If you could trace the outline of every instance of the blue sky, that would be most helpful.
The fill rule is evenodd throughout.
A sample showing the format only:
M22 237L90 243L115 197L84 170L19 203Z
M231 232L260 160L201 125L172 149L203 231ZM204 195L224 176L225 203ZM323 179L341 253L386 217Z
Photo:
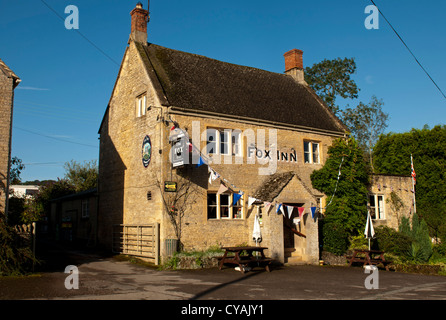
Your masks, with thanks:
M361 90L357 100L340 101L341 107L347 103L354 107L360 101L367 103L373 94L384 101L384 111L390 114L388 131L403 132L428 125L432 127L446 122L446 100L418 65L381 16L378 30L368 30L364 27L365 7L371 4L370 0L310 1L286 0L230 0L220 1L190 0L152 0L148 41L174 49L203 55L223 61L250 66L280 73L284 71L283 53L294 48L304 50L304 66L310 66L324 59L354 57L358 66L354 79ZM21 158L27 167L22 174L22 180L55 179L64 175L63 164L71 159L81 162L98 158L98 129L109 99L130 32L130 13L138 0L34 0L14 1L0 0L0 58L23 80L15 92L12 155ZM446 50L444 14L446 10L446 2L435 0L418 1L412 0L375 0L377 4L442 90L446 92ZM95 47L74 30L67 30L64 25L65 9L69 5L76 5L79 10L79 30ZM146 9L148 1L141 1ZM49 9L45 2L56 12Z

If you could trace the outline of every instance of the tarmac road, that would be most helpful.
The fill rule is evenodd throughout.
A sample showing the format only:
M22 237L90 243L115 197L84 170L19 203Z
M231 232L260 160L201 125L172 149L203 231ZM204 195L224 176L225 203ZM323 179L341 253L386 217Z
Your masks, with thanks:
M374 274L367 274L362 267L298 266L285 266L273 268L272 272L267 272L260 268L256 268L244 274L227 266L223 270L213 269L173 271L160 271L107 257L75 251L62 251L52 250L53 259L50 270L34 276L12 278L8 277L0 278L0 299L5 300L39 299L44 300L240 300L426 300L446 300L446 277L414 274L407 274L381 270ZM65 279L71 275L64 272L67 265L75 265L78 269L79 288L68 290L65 286ZM366 289L366 283L370 283L370 275L379 277L372 282L378 289Z

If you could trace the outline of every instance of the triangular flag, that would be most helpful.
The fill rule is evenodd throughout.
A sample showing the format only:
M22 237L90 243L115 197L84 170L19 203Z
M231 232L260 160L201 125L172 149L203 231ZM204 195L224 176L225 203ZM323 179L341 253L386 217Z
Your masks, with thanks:
M249 197L248 200L248 207L249 207L258 199L251 197Z
M276 213L278 213L281 208L282 204L278 204L274 205L276 206Z
M289 219L291 219L292 214L294 207L292 206L287 206L288 216Z
M298 218L294 219L295 223L300 224L301 220L301 218Z
M298 207L299 217L302 217L302 215L305 209L304 207Z
M216 180L216 179L220 177L220 176L217 172L212 169L213 168L208 167L208 170L210 174L209 179L209 184L213 184L211 183Z
M234 207L242 196L242 194L238 193L234 193L233 196L233 205Z
M205 164L205 163L201 156L200 155L199 160L196 166L197 168L204 164Z
M265 213L268 213L272 203L270 202L264 202Z
M280 208L281 211L284 216L285 216L284 207L285 206L281 205Z
M311 210L313 220L315 216L315 214L317 207L312 207L310 208Z
M227 188L222 182L220 186L220 187L217 193L218 196L220 194L223 193L228 190L228 186Z

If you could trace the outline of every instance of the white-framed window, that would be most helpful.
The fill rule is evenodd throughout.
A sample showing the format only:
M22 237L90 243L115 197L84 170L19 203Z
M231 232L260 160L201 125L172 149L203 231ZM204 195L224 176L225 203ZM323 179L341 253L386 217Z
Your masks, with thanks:
M241 156L242 147L241 146L241 130L222 129L208 128L206 131L206 150L209 155L215 154L216 155L224 155Z
M146 104L147 103L146 94L145 94L138 96L136 99L136 113L137 117L141 117L145 115L147 107Z
M304 141L304 163L317 164L321 163L320 162L320 155L319 144L318 142L310 141Z
M385 214L385 207L384 196L382 195L374 194L370 194L369 197L369 201L370 213L372 217L372 219L377 220L382 220L386 219Z
M225 193L217 194L217 192L208 192L207 197L207 216L208 220L225 219L229 220L234 219L243 219L243 196L239 199L235 205L233 205L234 198L232 193Z
M82 207L81 217L84 218L89 218L90 214L89 201L88 199L83 199L81 203Z

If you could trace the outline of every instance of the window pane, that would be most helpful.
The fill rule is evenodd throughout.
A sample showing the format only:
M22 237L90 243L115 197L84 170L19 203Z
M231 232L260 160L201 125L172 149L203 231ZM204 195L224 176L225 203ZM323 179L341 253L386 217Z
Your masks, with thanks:
M220 153L225 155L229 154L229 135L230 131L222 131L224 132L220 132Z
M217 131L214 129L207 129L206 131L207 139L207 143L206 150L208 154L215 154L216 152L216 137Z
M208 219L216 219L217 217L217 201L216 194L209 193L207 196L207 206L208 210L207 211Z
M313 155L313 163L319 163L319 144L317 143L312 143Z
M228 194L220 194L220 218L228 218L230 217L229 213L230 209L230 195Z
M309 163L311 162L310 153L310 142L306 141L304 141L304 161L305 163Z
M377 196L378 204L378 219L385 219L384 214L384 205L383 196Z

